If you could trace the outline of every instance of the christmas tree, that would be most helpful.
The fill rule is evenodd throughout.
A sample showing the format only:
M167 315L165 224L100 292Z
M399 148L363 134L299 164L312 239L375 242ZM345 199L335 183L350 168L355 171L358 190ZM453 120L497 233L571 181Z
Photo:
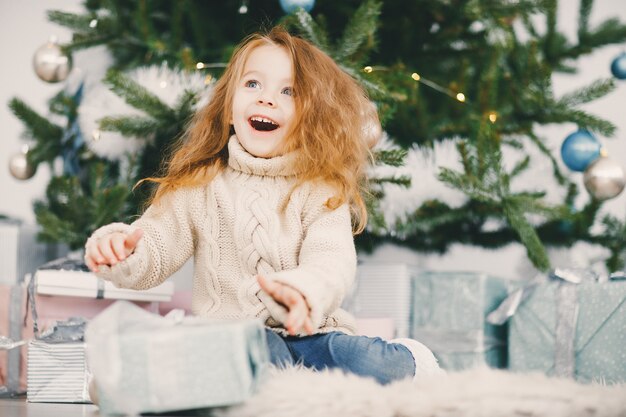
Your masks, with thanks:
M598 244L611 250L606 266L612 271L624 267L625 222L611 215L600 216L604 200L620 193L625 178L615 175L610 183L594 183L594 175L608 171L599 164L612 160L598 155L602 152L594 134L612 137L615 125L581 109L581 105L605 96L615 88L614 79L602 79L557 98L552 91L552 75L575 72L577 62L598 48L626 41L626 25L612 18L592 28L589 23L593 0L580 1L577 42L571 43L557 28L557 0L522 0L515 2L484 0L351 1L227 0L221 2L140 0L134 1L86 0L82 15L50 10L49 19L74 31L72 42L56 48L57 56L67 58L79 50L105 44L113 59L105 78L94 86L76 81L50 100L50 111L65 121L60 125L36 113L22 99L11 100L11 109L24 122L31 145L26 157L31 166L63 158L63 172L51 178L45 198L34 205L43 240L64 242L78 249L95 228L113 221L129 221L138 214L151 190L144 187L132 188L139 179L158 174L163 158L195 110L210 98L211 83L219 77L236 44L249 33L280 24L319 45L368 90L386 132L373 149L376 162L371 171L369 200L370 222L367 231L356 238L364 251L388 240L425 252L445 252L452 243L458 242L485 247L498 247L517 240L525 246L530 260L540 271L550 268L545 245L569 246L580 240ZM410 206L396 204L388 197L396 187L409 187L410 177L397 169L404 162L415 163L414 155L449 149L460 163L455 167L440 167L435 172L437 181L458 193L454 203L429 193L428 180L414 179L409 191L419 189L424 198ZM564 162L589 176L589 202L583 207L575 207L574 200L581 191L571 178L578 174L562 168L557 154L536 131L538 125L576 123L580 128L564 148ZM516 179L530 170L537 157L552 162L552 176L566 196L559 203L547 203L545 191L512 186ZM375 127L363 127L370 139L381 133ZM575 145L586 140L588 145L583 153ZM514 164L505 163L505 155L513 155Z

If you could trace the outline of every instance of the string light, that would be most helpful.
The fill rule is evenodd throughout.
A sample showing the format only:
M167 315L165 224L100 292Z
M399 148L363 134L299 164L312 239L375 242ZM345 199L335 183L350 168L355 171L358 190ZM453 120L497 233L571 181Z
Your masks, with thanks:
M209 63L197 62L196 65L196 69L201 70L201 69L218 68L224 68L228 65L225 63Z
M465 103L467 99L464 93L460 92L457 93L423 77L416 72L414 72L410 75L412 79L453 98L462 103ZM385 70L388 68L382 67L378 67L366 66L362 69L366 73L370 73L374 71L374 69L379 70Z
M491 123L495 123L496 122L498 117L497 114L497 113L492 111L488 114L488 118Z

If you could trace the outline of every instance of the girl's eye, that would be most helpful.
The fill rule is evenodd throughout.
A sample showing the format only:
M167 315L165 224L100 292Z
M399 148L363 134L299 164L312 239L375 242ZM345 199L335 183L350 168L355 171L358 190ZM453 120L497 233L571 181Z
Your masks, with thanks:
M293 96L293 91L292 87L286 87L282 90L282 94L288 95L289 96Z
M260 87L258 81L254 80L249 80L245 82L245 87L254 88Z

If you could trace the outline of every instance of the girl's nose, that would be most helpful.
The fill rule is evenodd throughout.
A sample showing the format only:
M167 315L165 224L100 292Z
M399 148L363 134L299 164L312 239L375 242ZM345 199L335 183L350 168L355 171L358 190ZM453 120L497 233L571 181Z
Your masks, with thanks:
M264 96L262 96L258 98L257 102L261 105L266 105L272 107L274 106L274 100Z

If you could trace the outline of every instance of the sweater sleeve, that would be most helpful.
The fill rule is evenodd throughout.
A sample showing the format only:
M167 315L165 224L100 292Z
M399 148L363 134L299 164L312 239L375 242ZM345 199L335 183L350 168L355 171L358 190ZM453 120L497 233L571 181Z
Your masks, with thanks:
M86 245L109 234L116 232L128 233L138 228L142 229L144 233L133 253L123 261L111 267L105 265L99 266L99 271L96 275L113 283L118 287L135 289L139 290L151 288L160 284L180 268L193 253L195 237L193 218L200 208L200 193L198 189L182 188L164 195L158 203L151 205L141 217L130 225L122 223L115 223L104 226L94 232L87 242Z
M298 268L280 271L268 275L269 278L290 286L296 289L303 294L310 308L310 314L314 327L319 328L325 315L329 315L338 309L355 278L356 272L356 250L354 244L349 206L345 204L333 210L326 207L325 203L331 194L326 192L316 194L312 199L308 208L303 214L303 223L305 227L305 234L301 247L298 260Z

